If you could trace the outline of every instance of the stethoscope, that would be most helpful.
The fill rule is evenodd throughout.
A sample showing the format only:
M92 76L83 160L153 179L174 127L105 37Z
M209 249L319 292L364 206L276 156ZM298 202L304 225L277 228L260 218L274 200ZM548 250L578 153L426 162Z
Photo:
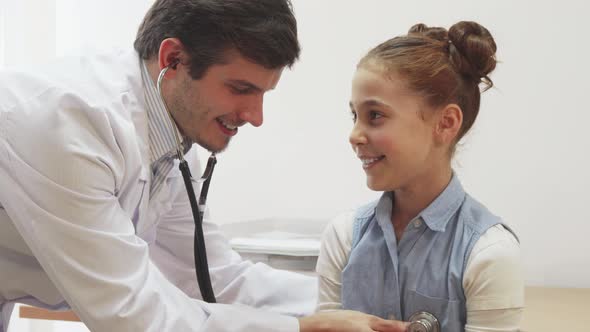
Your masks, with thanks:
M202 223L208 191L210 184L214 167L216 163L215 153L212 153L208 160L204 173L199 180L193 180L187 161L183 158L184 153L180 139L176 133L175 123L163 97L161 89L161 85L165 74L171 68L175 69L179 62L178 59L160 71L157 81L157 90L168 115L170 128L175 135L177 146L176 150L179 161L179 168L182 174L190 203L195 225L194 238L194 251L195 269L199 287L203 300L210 303L215 303L216 301L210 278ZM198 203L194 192L193 183L202 184Z

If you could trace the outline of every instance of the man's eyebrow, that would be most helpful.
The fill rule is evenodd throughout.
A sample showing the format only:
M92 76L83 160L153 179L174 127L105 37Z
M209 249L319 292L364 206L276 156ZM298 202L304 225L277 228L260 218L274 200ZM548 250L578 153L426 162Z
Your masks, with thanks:
M237 85L238 85L243 88L247 88L253 90L257 92L262 92L262 89L254 84L248 81L242 80L229 80L229 84L230 83Z

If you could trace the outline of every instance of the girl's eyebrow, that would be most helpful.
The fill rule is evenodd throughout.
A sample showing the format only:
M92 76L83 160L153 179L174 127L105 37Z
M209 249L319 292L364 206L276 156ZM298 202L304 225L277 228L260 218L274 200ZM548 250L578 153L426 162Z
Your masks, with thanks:
M384 107L388 107L390 106L376 99L367 99L360 103L359 108L366 107L377 106ZM350 104L349 105L350 109L353 110L355 109L353 104L352 101L348 103Z

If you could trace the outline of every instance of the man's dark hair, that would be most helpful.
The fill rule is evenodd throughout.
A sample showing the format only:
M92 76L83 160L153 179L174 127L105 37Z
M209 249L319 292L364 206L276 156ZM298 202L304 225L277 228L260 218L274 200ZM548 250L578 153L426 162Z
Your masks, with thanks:
M276 69L286 66L292 66L299 56L300 48L297 37L297 27L290 0L156 0L148 12L139 28L134 45L141 58L147 60L157 57L161 42L167 38L178 38L183 44L190 56L190 76L195 79L200 79L211 65L224 63L226 51L237 50L243 57L268 69Z

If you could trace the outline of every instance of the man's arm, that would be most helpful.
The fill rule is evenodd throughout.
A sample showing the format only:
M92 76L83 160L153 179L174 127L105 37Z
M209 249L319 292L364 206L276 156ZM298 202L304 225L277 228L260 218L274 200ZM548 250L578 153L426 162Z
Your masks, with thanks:
M243 304L285 314L301 316L312 312L316 303L317 293L316 279L302 275L270 268L263 264L254 264L243 260L229 245L216 226L206 219L204 223L205 239L213 286L218 302ZM189 208L184 187L182 187L171 211L158 227L156 246L152 250L151 255L170 280L190 295L200 299L194 268L193 247L193 237L194 223ZM407 324L401 322L384 320L374 316L352 311L337 311L339 312L321 313L299 319L299 331L305 332L326 331L344 332L369 331L404 332ZM266 327L249 325L246 331L286 331L287 327L278 317L261 310L243 310L225 305L214 304L209 306L215 310L209 320L213 327L218 323L224 327L224 331L238 331L243 324L259 319L267 323ZM201 174L195 155L188 156L192 174L197 177ZM231 324L226 317L232 317ZM219 327L210 330L219 331Z
M218 302L243 304L279 313L300 316L312 313L315 308L317 296L317 283L316 278L292 272L274 269L262 263L255 264L242 258L232 249L227 240L220 231L217 225L210 221L206 212L203 225L207 254L213 288ZM170 212L166 215L158 226L155 245L151 249L151 257L170 280L192 297L201 298L195 274L193 251L194 239L194 222L185 188L180 177L175 182L175 198ZM200 177L201 171L194 147L186 157L194 177ZM198 189L195 185L196 197L200 196Z
M299 318L300 328L300 332L372 332L376 331L381 332L405 332L409 323L398 321L382 319L378 317L354 311L342 310L335 310L337 311L321 312L309 317Z
M129 212L122 209L117 196L118 185L124 181L126 151L122 151L112 133L112 125L106 113L99 110L84 111L87 107L76 99L60 100L68 108L52 111L51 100L44 102L45 110L34 113L39 117L32 118L25 112L12 112L3 114L3 125L0 131L0 200L12 222L49 278L75 312L92 331L274 331L298 331L298 323L295 318L229 305L211 305L192 299L170 282L150 260L147 243L136 236ZM23 280L22 288L34 294L35 285L29 285Z

